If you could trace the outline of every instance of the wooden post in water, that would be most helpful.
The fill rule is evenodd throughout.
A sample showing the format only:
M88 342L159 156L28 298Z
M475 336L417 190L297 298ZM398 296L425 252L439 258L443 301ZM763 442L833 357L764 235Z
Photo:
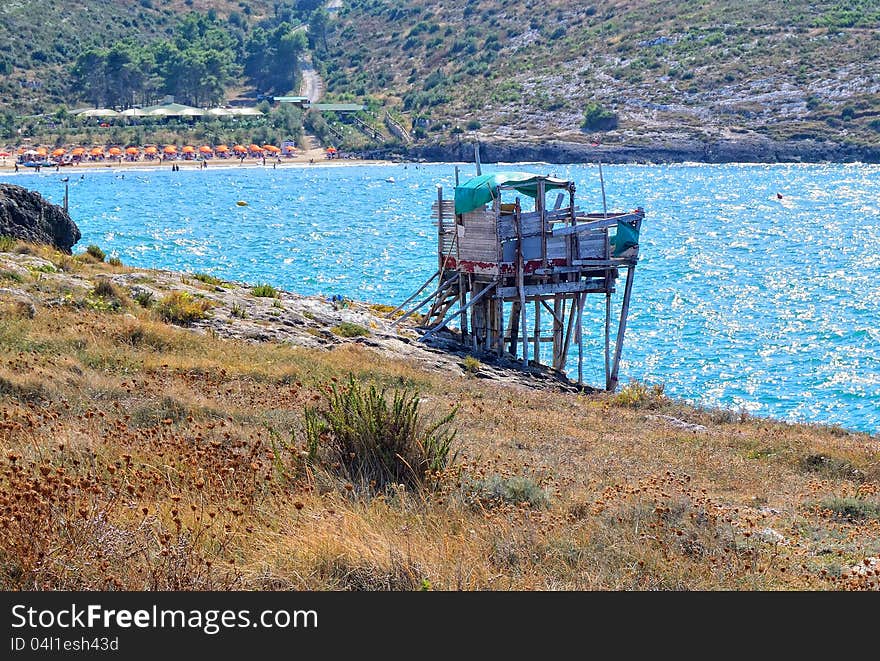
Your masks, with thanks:
M577 329L578 351L578 385L583 386L583 344L582 321L584 299L587 294L579 293L577 295Z
M630 265L627 270L627 280L622 305L618 331L615 343L615 353L611 375L609 392L615 391L618 383L618 374L624 339L627 321L628 311L631 296L635 265Z
M605 302L605 316L604 339L604 354L606 391L611 391L610 355L610 327L611 305L611 295L610 291L606 291Z

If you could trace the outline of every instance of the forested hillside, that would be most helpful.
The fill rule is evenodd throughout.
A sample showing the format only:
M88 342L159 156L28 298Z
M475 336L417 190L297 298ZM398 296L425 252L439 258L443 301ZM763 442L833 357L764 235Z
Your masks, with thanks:
M353 0L219 1L75 0L66 3L14 0L0 5L0 137L11 138L21 116L63 114L78 107L146 105L170 94L179 102L202 106L216 105L247 92L252 99L297 90L299 56L312 57L325 84L328 100L366 104L358 131L331 114L307 116L307 125L323 139L357 149L378 147L388 152L405 146L394 121L410 132L415 150L476 140L497 144L526 145L557 141L634 148L668 148L670 153L725 141L747 145L763 145L761 157L774 158L775 145L806 145L805 153L833 158L821 145L857 155L874 148L880 136L880 4L877 0L833 1L614 0L610 2L555 0Z
M244 2L216 1L154 2L150 0L77 0L65 3L20 0L0 5L0 101L7 112L51 112L61 105L69 109L82 105L128 107L134 104L146 105L167 94L174 95L178 101L203 106L218 104L233 90L246 85L263 92L287 93L295 85L297 56L309 47L305 28L310 12L321 4L321 0L297 0L289 2Z

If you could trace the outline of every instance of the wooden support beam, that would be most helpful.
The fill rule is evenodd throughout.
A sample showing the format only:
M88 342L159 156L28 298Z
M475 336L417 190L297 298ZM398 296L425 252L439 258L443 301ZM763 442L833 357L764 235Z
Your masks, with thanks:
M495 298L497 325L497 333L496 340L497 344L496 348L498 357L502 357L504 353L504 344L505 340L504 335L504 303L503 299Z
M540 364L540 340L539 340L541 329L541 309L540 300L535 300L534 338L533 348L534 364Z
M551 312L553 316L553 355L552 364L553 368L559 370L558 366L561 352L563 339L564 309L564 300L561 300L560 297L554 297L553 304L553 309Z
M622 305L618 331L615 343L615 350L613 364L611 374L609 391L615 391L618 383L618 373L623 346L633 282L634 277L635 265L628 267L627 278Z
M611 390L610 354L610 328L611 306L611 294L606 292L605 309L604 346L605 379L606 385L605 387L607 391Z
M395 326L400 323L437 296L444 290L443 283L437 286L439 287L431 295L424 299L415 307L410 310L404 315L394 321L391 325ZM460 275L456 274L447 281L450 286Z
M551 235L555 237L569 235L575 233L599 230L617 225L618 222L631 222L636 221L642 216L637 213L628 213L586 222L582 222L572 225L554 228Z
M604 283L600 281L595 282L587 280L579 281L541 284L535 285L523 285L521 292L520 286L512 287L502 287L498 288L496 296L507 299L518 295L527 297L542 296L557 294L584 292L605 292ZM518 270L518 279L520 276L521 266Z
M417 296L440 274L440 270L438 270L413 294L402 303L384 317L389 318L393 315L400 310Z
M564 343L562 354L563 354L563 369L569 350L572 337L573 327L576 316L576 297L571 297L571 304L568 316L568 323Z
M472 296L470 302L467 304L466 309L472 307L485 296L496 286L494 282L490 283L475 296ZM449 319L453 314L443 320L425 333L420 339L423 341L429 337L435 332L445 326Z
M584 294L577 294L577 329L578 351L578 384L580 387L583 383L583 343L582 322L583 308L585 296Z
M517 348L519 333L520 311L520 304L518 300L511 303L511 310L510 321L507 333L507 336L510 340L509 349L509 353L514 356L517 356Z

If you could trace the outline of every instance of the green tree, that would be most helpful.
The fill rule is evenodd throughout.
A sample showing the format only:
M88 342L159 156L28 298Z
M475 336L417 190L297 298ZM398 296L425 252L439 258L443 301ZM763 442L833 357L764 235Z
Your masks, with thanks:
M320 43L324 51L328 51L327 36L327 31L329 24L329 15L325 9L321 8L315 10L310 14L308 30L309 34L309 40L313 49L317 50L317 44Z

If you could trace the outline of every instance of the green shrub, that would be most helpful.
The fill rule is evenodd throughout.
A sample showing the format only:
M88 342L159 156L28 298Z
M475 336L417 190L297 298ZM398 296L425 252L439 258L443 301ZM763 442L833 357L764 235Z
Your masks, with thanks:
M106 256L104 252L99 246L93 244L86 247L86 254L87 254L95 259L100 262L103 262Z
M107 279L99 279L89 294L82 303L87 307L97 311L108 312L115 312L120 310L125 307L128 297L124 291Z
M279 291L270 284L261 283L253 287L251 291L252 295L259 297L279 298Z
M0 235L0 252L12 252L17 244L17 240L12 237L4 235Z
M639 381L633 380L613 396L612 402L619 406L629 408L655 408L668 401L664 393L666 387L662 384L656 384L651 386Z
M207 311L212 306L208 300L196 298L186 292L174 291L165 296L157 305L157 312L164 321L181 325L188 325L207 316Z
M600 131L613 129L617 127L618 123L617 115L611 111L594 102L589 102L584 110L584 119L581 125L583 129Z
M334 333L339 336L348 338L369 335L369 330L361 325L349 322L342 322L330 330Z
M505 503L515 505L527 503L532 507L539 508L548 507L549 499L545 491L530 478L518 476L508 477L502 477L498 475L494 475L474 483L476 497L484 505L489 505Z
M153 304L154 300L154 296L150 291L142 290L137 292L134 296L134 300L140 305L145 308L149 308Z
M20 273L8 270L2 270L0 273L0 279L9 280L18 283L22 283L25 281L25 277L20 274Z
M120 258L119 257L114 255L109 258L108 262L111 266L118 267L122 266L122 262Z
M832 497L822 500L819 505L822 509L829 510L838 517L853 520L880 519L880 503L859 498L847 497Z
M419 409L420 403L418 393L409 389L395 390L391 402L383 391L378 391L375 386L363 387L351 376L346 386L330 385L323 408L305 408L306 454L312 463L323 467L363 489L380 491L389 485L401 484L413 488L424 488L434 480L436 473L454 463L456 455L453 451L455 432L450 426L458 409L437 420L427 421Z
M476 358L472 356L466 356L463 361L462 365L466 372L470 374L474 374L478 372L481 366L481 362Z
M217 286L223 284L223 280L214 276L204 273L196 273L192 275L194 279L204 283Z
M802 458L799 463L803 471L819 473L833 478L854 479L859 480L864 478L864 474L859 470L850 462L846 460L822 454L812 454Z

